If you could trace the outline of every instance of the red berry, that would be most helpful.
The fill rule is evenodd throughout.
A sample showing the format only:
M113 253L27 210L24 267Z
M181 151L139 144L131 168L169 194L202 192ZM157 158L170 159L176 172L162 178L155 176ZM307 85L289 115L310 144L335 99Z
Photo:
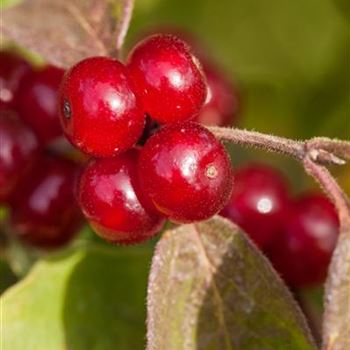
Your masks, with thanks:
M9 109L13 108L16 100L18 89L29 72L31 72L31 67L25 60L18 56L12 53L8 52L0 51L0 109Z
M37 164L35 171L27 178L22 180L11 205L11 221L15 232L26 242L37 247L48 248L55 248L64 245L73 237L80 225L82 220L82 216L74 197L74 187L77 173L79 169L75 163L64 159L53 156L44 156Z
M145 110L152 118L161 123L170 123L192 119L198 113L204 102L206 97L206 87L205 80L197 59L193 56L189 48L184 42L172 35L154 35L140 42L134 49L128 59L128 69L135 86L136 92L141 99Z
M240 226L260 247L264 247L270 243L280 231L285 219L286 210L289 204L287 183L281 173L270 167L258 164L250 165L239 170L235 175L235 183L231 198L228 204L223 210L221 214Z
M52 66L48 66L40 70L32 72L21 86L18 93L18 99L16 108L23 119L34 131L37 135L39 139L43 144L47 144L62 135L62 130L60 124L58 113L58 90L64 74L64 70Z
M5 111L0 111L0 202L4 202L9 200L15 187L21 175L26 173L36 157L39 148L37 139L33 132L18 119L15 115Z
M196 118L197 122L207 125L227 126L231 126L236 122L239 103L237 91L235 87L228 81L225 75L209 63L203 63L203 67L207 80L208 89L207 96L205 103L199 114Z
M90 162L85 169L80 179L78 190L78 200L85 216L98 235L108 241L117 243L130 244L143 241L152 237L160 230L164 220L144 195L143 190L139 185L137 170L137 163L139 155L139 151L134 148L124 153L113 158L97 159Z
M73 144L84 152L92 155L105 157L112 156L133 146L142 134L145 122L145 116L135 95L125 67L119 61L105 57L93 57L81 61L66 73L61 89L60 103L62 124L67 137Z
M159 211L172 220L178 222L190 222L207 219L221 210L229 198L231 193L233 181L230 159L222 144L206 129L198 124L191 122L178 123L164 127L150 138L142 149L139 164L139 173L142 187Z
M289 215L286 220L285 226L278 239L275 240L267 252L275 267L281 274L284 279L292 286L299 287L311 285L323 282L325 278L332 253L336 243L339 231L339 222L337 214L334 207L330 201L322 195L316 194L308 194L303 196L294 204Z

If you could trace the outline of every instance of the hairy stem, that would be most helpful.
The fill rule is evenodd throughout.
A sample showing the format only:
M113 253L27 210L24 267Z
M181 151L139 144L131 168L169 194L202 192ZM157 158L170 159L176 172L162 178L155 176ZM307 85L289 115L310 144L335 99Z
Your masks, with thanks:
M215 136L222 140L234 143L258 148L273 152L276 152L291 156L302 163L307 173L316 179L330 198L336 207L338 211L340 219L349 215L350 207L350 203L348 198L324 165L326 164L337 165L342 165L346 163L344 159L350 159L350 141L335 140L326 138L315 138L304 141L297 141L286 138L261 133L253 131L243 130L235 128L212 127L207 127Z
M350 159L350 142L341 140L333 139L322 137L317 137L308 141L309 146L314 148L317 149L322 149L331 153L336 154L340 157L345 159L348 160Z
M119 18L120 18L119 22L116 29L116 49L119 54L124 43L130 24L134 7L134 0L122 0L122 10Z
M350 141L335 140L327 138L314 138L309 140L303 141L294 140L278 136L260 133L258 132L233 128L228 128L212 126L207 128L220 139L232 142L233 143L254 147L291 156L301 162L307 156L311 158L314 162L321 164L325 164L342 165L346 163L345 160L350 159Z
M326 167L315 163L307 156L303 161L304 169L305 167L306 172L314 178L318 182L328 195L334 204L338 212L341 223L349 215L350 207L350 203L349 199Z
M226 128L213 126L207 128L220 139L243 145L264 149L268 151L281 153L287 155L289 155L297 159L302 160L305 151L303 143L299 141L296 141L281 137L272 135L265 134L253 131L244 130L233 128Z

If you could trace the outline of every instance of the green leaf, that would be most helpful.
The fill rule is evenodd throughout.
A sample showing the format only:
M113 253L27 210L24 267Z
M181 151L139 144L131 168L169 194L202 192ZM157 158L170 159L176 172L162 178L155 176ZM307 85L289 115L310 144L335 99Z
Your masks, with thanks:
M208 350L310 350L315 348L305 321L291 295L266 259L236 226L222 218L217 217L205 222L182 226L172 231L167 231L158 243L153 260L149 282L148 297L148 349L187 350L195 349Z
M146 282L151 250L140 247L125 248L97 246L73 251L62 256L38 262L26 278L6 292L2 298L2 350L61 350L65 349L78 350L144 349L145 337L145 298Z
M7 262L0 258L0 294L4 292L7 288L14 284L17 280L17 279Z

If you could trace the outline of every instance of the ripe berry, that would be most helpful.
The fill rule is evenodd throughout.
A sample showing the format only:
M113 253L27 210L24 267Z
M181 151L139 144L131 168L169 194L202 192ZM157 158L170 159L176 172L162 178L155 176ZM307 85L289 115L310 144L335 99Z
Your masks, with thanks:
M80 179L78 190L78 199L83 212L87 219L98 235L108 241L117 243L130 244L140 242L152 237L159 231L164 221L152 205L144 195L139 183L137 171L137 163L139 155L139 150L132 149L113 158L97 159L90 162L85 169Z
M0 202L8 201L11 196L13 191L17 184L20 175L25 174L33 162L37 154L39 146L36 137L33 132L18 119L13 113L7 112L2 110L0 113Z
M8 52L0 51L0 109L13 109L17 95L18 89L26 76L31 71L31 67L25 60L18 56L12 53Z
M62 135L62 130L59 119L58 112L58 104L57 100L58 96L58 90L64 74L64 70L52 66L48 66L38 71L33 71L28 77L19 89L16 108L23 119L34 131L37 135L39 139L43 144L47 144Z
M306 194L296 201L286 221L284 229L267 252L275 267L281 274L284 279L292 286L299 287L311 285L323 282L326 275L331 256L337 240L339 229L339 223L337 214L333 205L328 199L321 195L317 194Z
M197 60L192 54L189 48L184 42L172 35L154 35L144 40L137 45L129 56L127 64L130 76L134 83L136 92L141 99L145 110L152 118L161 123L170 123L192 119L198 113L204 102L206 97L206 85L204 76Z
M239 170L235 175L235 184L230 201L221 213L221 214L240 226L256 243L259 247L264 247L270 243L279 232L284 221L289 202L287 184L281 173L274 169L263 165L256 164L250 165Z
M145 115L133 91L125 66L116 60L105 57L92 57L81 61L67 72L61 86L60 103L60 109L61 121L67 138L77 147L84 152L96 156L108 157L124 151L133 146L141 135L145 124Z
M31 175L21 181L19 187L11 204L11 220L14 230L19 236L24 241L36 247L49 248L55 248L66 244L74 235L81 224L82 216L75 200L74 191L74 185L79 168L76 164L70 161L50 155L42 158Z
M222 144L206 129L198 124L191 122L173 124L162 128L149 139L141 151L139 166L139 174L142 187L159 211L172 220L178 222L190 222L207 219L221 210L231 195L233 180L230 160Z
M204 62L203 67L207 80L208 89L207 96L205 103L199 114L196 118L197 122L207 125L227 126L231 126L236 122L239 102L237 91L235 87L227 80L226 76L210 63Z

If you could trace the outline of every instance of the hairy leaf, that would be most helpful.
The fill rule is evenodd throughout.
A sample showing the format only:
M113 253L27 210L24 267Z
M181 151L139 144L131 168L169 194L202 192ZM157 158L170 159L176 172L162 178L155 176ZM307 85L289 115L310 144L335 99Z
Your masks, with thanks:
M43 56L49 62L60 67L67 67L88 56L101 55L106 55L113 50L113 42L117 21L111 16L117 11L116 2L108 0L25 0L18 5L3 10L0 27L3 34L17 43Z
M239 229L224 219L218 217L205 222L182 226L174 230L166 232L159 242L153 259L148 292L148 350L154 350L193 350L216 350L303 350L315 348L304 319L287 289L266 260Z
M324 350L350 350L350 212L349 215L343 223L337 246L334 252L330 268L330 273L326 285L326 300L324 322Z
M65 349L82 350L143 349L145 341L145 305L147 272L151 256L150 250L143 247L120 248L95 246L88 248L82 248L64 255L41 261L35 265L27 277L4 293L1 300L2 312L2 332L1 350L61 350Z

